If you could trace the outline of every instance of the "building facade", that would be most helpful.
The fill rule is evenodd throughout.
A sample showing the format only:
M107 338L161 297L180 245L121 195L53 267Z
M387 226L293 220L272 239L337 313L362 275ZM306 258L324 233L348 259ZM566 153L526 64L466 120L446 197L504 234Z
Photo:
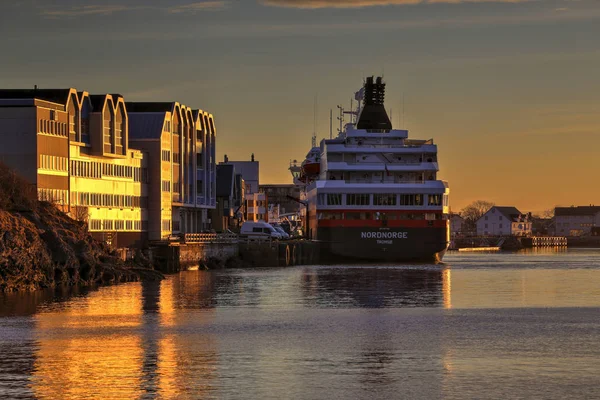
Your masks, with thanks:
M245 196L245 184L241 174L236 173L234 166L226 164L217 165L217 206L212 215L213 226L216 231L221 231L228 229L237 232L244 221L245 209L245 204L244 200Z
M452 214L450 217L450 229L451 237L453 238L459 236L464 233L463 232L464 218L457 214Z
M127 103L131 133L130 144L148 155L149 162L148 167L149 175L148 194L149 236L150 240L161 240L173 235L200 232L211 228L210 210L216 208L216 169L215 164L216 142L216 130L213 116L201 110L194 110L181 103Z
M269 206L278 205L280 214L284 214L299 213L304 206L298 201L301 197L301 187L293 184L268 184L259 186L259 191L267 195Z
M128 124L127 111L121 95L105 95L91 96L87 93L70 88L45 90L0 90L0 160L24 177L36 188L39 199L52 202L76 219L87 221L89 229L93 236L116 247L141 246L147 235L147 216L143 209L145 200L143 182L145 162L142 152L128 149Z
M508 236L530 236L532 231L531 215L522 213L514 207L504 207L494 206L483 215L477 222L477 235Z
M600 206L589 206L567 207L555 207L555 234L562 236L581 236L590 235L594 227L600 227Z

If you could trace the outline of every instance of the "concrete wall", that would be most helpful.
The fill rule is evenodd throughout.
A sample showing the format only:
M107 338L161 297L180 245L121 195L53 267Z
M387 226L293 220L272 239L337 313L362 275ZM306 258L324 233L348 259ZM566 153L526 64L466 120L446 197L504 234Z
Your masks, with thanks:
M239 256L239 245L236 243L202 243L198 244L190 244L178 246L159 245L151 249L151 256L157 268L163 272L170 273L199 267L206 264L209 259L216 259L224 262L231 258Z
M6 108L0 108L0 151L0 161L3 162L33 184L37 184L37 136L36 121L37 123L36 110L34 107L10 107Z

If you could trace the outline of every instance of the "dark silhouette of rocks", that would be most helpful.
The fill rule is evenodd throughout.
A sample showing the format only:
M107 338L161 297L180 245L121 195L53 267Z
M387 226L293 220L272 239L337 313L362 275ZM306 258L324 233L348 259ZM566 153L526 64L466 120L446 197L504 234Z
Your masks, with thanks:
M35 188L25 180L4 165L0 164L0 291L34 290L61 285L86 285L109 284L147 279L162 279L164 275L152 269L151 262L139 251L132 261L124 262L105 243L94 240L88 232L86 223L74 220L49 202L38 201Z

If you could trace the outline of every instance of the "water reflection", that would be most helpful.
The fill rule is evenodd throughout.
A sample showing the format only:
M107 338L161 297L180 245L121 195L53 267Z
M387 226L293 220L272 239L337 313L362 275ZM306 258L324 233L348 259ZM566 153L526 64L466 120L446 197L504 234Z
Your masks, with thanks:
M15 371L30 380L31 390L37 398L81 398L89 396L99 398L135 398L140 396L160 394L164 398L177 398L191 390L197 395L210 392L217 359L214 339L211 334L199 332L184 332L191 326L190 316L180 312L192 302L195 306L208 303L197 300L203 283L195 279L189 280L184 278L158 282L149 282L102 288L83 297L71 297L67 304L54 303L43 306L37 305L38 311L30 322L31 342L18 337L19 347L8 342L8 327L2 327L3 336L0 349L10 345L10 350L0 363L0 371L10 375ZM202 312L194 315L193 324L210 323L212 312ZM3 375L0 395L11 394L10 385L6 385L7 375ZM21 310L29 314L33 310Z
M446 268L434 266L422 267L384 267L350 268L346 267L334 268L307 268L303 274L301 284L307 305L326 307L349 306L368 308L397 307L450 307L450 271Z
M66 290L0 297L0 375L0 398L36 397L41 398L403 398L568 398L575 385L580 397L597 398L600 382L596 376L600 365L598 307L600 303L600 263L596 253L551 253L448 256L445 266L296 267L283 269L196 271L179 274L161 282L135 283L74 292L72 296Z

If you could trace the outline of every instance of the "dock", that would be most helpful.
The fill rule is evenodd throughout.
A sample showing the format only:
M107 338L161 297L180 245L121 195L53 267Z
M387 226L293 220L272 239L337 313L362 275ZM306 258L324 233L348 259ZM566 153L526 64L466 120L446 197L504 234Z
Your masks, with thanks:
M461 252L496 252L501 250L501 247L495 246L491 246L493 247L479 247L459 248L458 251Z
M565 247L568 245L566 237L553 237L539 236L541 237L536 237L522 238L521 241L522 245L527 248L536 247Z

